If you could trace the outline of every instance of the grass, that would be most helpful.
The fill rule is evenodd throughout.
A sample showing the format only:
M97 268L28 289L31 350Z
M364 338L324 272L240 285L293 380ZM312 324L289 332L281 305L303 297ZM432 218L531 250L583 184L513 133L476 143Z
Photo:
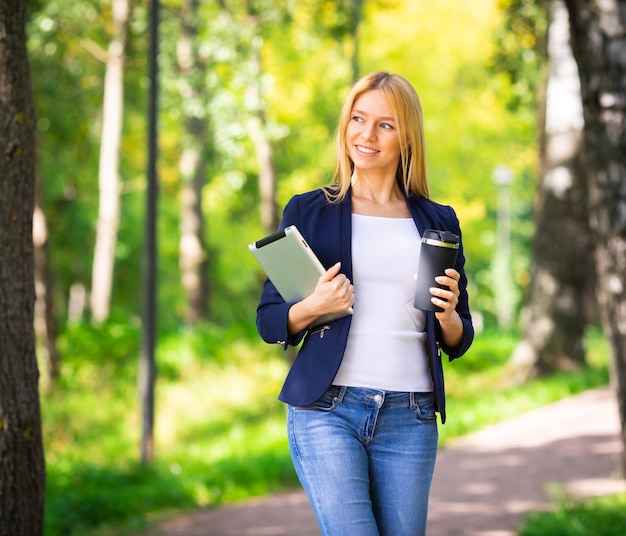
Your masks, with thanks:
M556 509L551 512L537 512L528 516L518 534L520 536L622 536L626 531L626 493L582 501L565 497L558 501Z
M260 343L252 326L236 326L227 330L209 325L172 334L160 339L157 358L160 373L157 391L155 435L156 461L147 467L139 464L140 410L136 386L139 327L114 321L98 331L82 326L68 331L62 339L64 359L61 384L41 397L47 465L45 536L96 536L128 534L142 530L147 524L173 512L237 501L298 485L291 463L284 428L285 409L276 397L288 368L282 349ZM514 335L491 332L480 335L466 357L445 366L448 396L448 421L441 429L442 444L458 436L581 391L608 383L607 348L600 334L594 331L587 339L591 364L586 370L517 385L511 382L506 362L517 341Z

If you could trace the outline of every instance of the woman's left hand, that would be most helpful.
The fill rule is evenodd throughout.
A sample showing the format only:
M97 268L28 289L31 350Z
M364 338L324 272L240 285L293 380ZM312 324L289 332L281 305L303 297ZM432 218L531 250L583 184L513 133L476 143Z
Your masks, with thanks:
M431 287L430 291L433 296L430 302L444 310L436 313L437 320L445 322L455 312L459 299L460 290L458 286L460 275L454 268L449 268L444 271L446 275L435 277L437 283L448 287L448 291L437 287Z

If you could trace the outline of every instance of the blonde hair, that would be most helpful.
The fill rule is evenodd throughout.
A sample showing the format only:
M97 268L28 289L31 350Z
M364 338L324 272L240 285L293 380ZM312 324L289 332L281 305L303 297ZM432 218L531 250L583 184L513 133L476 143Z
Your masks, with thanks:
M385 72L377 72L367 75L356 82L344 101L340 116L335 140L336 146L336 163L332 183L325 188L326 197L332 202L340 202L348 192L354 168L354 164L347 151L346 132L348 124L352 117L353 107L360 96L371 90L381 90L394 116L400 144L401 152L396 178L399 186L406 196L417 195L425 198L429 198L425 157L425 146L422 109L418 94L410 83L403 77Z

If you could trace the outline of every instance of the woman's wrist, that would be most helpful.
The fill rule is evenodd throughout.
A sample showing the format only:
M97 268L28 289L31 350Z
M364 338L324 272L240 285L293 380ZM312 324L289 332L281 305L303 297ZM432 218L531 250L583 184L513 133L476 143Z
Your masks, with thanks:
M442 332L443 342L450 347L454 347L461 343L463 336L464 329L462 320L459 314L455 310L451 315L439 320L440 325Z
M306 298L304 300L294 303L290 308L288 314L288 330L291 336L307 328L318 316L308 307L308 302Z

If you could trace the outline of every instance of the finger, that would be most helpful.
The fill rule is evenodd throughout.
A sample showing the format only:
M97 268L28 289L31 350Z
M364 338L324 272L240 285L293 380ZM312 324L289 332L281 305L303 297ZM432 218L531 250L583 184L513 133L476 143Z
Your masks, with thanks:
M340 293L343 291L347 284L349 284L349 283L345 275L340 273L340 274L336 275L335 277L332 281L334 290Z
M443 285L450 289L454 291L454 289L458 288L458 280L452 277L446 276L438 276L434 279L438 284Z
M453 287L456 287L456 281L453 279L446 276L439 276L435 278L436 283L446 288L444 289L439 289L442 290L452 290ZM432 287L435 288L440 288L438 287Z
M438 287L431 287L429 292L433 295L432 301L436 299L447 304L456 305L458 302L458 297L456 292L449 290L442 289Z
M348 306L352 306L355 300L354 292L354 288L352 284L349 284L346 289L343 298L347 301L348 305Z
M443 299L436 297L431 297L431 302L435 305L441 308L446 312L450 305L449 302ZM444 311L439 311L442 312Z
M457 271L453 268L449 268L445 270L445 274L449 277L457 281L460 279L460 275L458 271Z
M325 273L320 276L319 281L331 281L338 273L341 267L341 262L337 262L337 263L328 269Z

